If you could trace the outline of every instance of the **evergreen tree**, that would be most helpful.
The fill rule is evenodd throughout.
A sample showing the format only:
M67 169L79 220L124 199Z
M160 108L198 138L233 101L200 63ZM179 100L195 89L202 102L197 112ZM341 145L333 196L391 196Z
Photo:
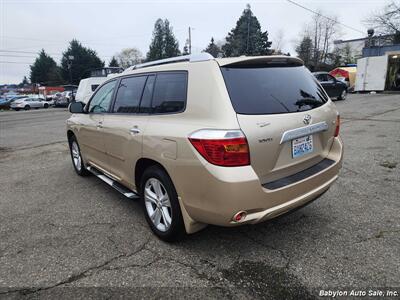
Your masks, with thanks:
M299 45L295 49L299 58L302 59L306 67L310 68L312 63L313 57L313 44L312 39L308 36L304 36Z
M82 46L81 43L74 39L70 43L68 48L63 54L61 62L62 74L65 81L70 82L70 70L72 77L72 84L79 84L80 80L90 76L90 71L93 69L100 68L104 67L104 63L97 55L96 51ZM69 59L70 56L74 56L72 60Z
M165 53L165 57L162 58L165 58L174 57L180 55L179 44L174 35L171 27L169 22L166 18L164 21L164 39Z
M226 38L226 44L221 47L225 57L245 55L266 55L270 53L271 42L268 41L268 31L262 32L260 24L257 18L253 15L249 3L236 23L236 27L231 30Z
M162 19L158 19L155 24L153 32L153 38L151 43L149 47L149 50L146 56L147 57L147 61L151 61L165 58L174 57L180 55L179 45L172 31L172 27L170 25L168 20L166 19L163 21Z
M217 58L222 52L222 51L214 42L214 38L212 37L210 42L206 49L202 50L212 55L213 57Z
M35 61L30 67L30 79L32 83L38 83L42 85L57 85L62 83L62 79L59 68L53 58L45 53L44 49L42 49ZM26 78L24 76L24 81Z
M21 83L22 85L26 85L30 83L29 82L26 76L24 76L22 82Z
M108 66L111 67L119 67L119 66L118 62L114 56L113 56L111 60L112 61L110 61Z

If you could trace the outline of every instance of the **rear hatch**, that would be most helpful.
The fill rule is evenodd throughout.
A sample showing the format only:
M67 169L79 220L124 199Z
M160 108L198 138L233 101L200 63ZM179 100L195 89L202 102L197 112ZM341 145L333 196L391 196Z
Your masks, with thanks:
M312 75L302 64L300 60L289 58L278 58L265 57L256 59L224 64L219 63L232 104L236 112L239 124L249 143L251 165L259 177L262 184L295 174L308 168L322 161L328 154L331 147L336 126L337 110L324 91Z

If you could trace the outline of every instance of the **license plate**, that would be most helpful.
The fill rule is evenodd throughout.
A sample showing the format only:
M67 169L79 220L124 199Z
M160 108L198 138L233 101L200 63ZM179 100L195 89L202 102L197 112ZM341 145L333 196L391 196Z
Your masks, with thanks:
M295 158L300 157L306 154L313 152L313 142L312 135L311 135L303 137L292 140L292 157Z

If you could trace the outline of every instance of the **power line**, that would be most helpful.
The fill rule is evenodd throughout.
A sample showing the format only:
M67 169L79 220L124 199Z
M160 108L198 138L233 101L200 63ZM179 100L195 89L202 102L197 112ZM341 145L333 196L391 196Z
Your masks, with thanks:
M322 13L320 13L302 5L292 0L285 0L288 2L299 7L315 14L327 19L336 23L342 26L357 32L361 33L365 35L365 32L350 26L340 22L336 20L321 14Z
M18 64L31 65L32 63L23 62L7 61L0 61L0 63L5 64Z
M36 54L36 55L40 53L40 51L36 52L30 51L12 50L4 50L0 49L0 52L12 53L16 53L31 54ZM50 55L57 56L61 56L60 54L56 53L49 53L47 52L45 53Z

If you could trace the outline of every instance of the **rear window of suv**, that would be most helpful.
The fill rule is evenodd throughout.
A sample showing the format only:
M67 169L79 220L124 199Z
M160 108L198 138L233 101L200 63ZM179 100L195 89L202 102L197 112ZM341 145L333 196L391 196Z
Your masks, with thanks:
M320 106L327 102L328 99L324 91L310 72L303 66L256 66L252 65L246 66L241 65L239 66L233 66L221 67L222 72L233 107L238 114L272 114L289 113L309 110Z

